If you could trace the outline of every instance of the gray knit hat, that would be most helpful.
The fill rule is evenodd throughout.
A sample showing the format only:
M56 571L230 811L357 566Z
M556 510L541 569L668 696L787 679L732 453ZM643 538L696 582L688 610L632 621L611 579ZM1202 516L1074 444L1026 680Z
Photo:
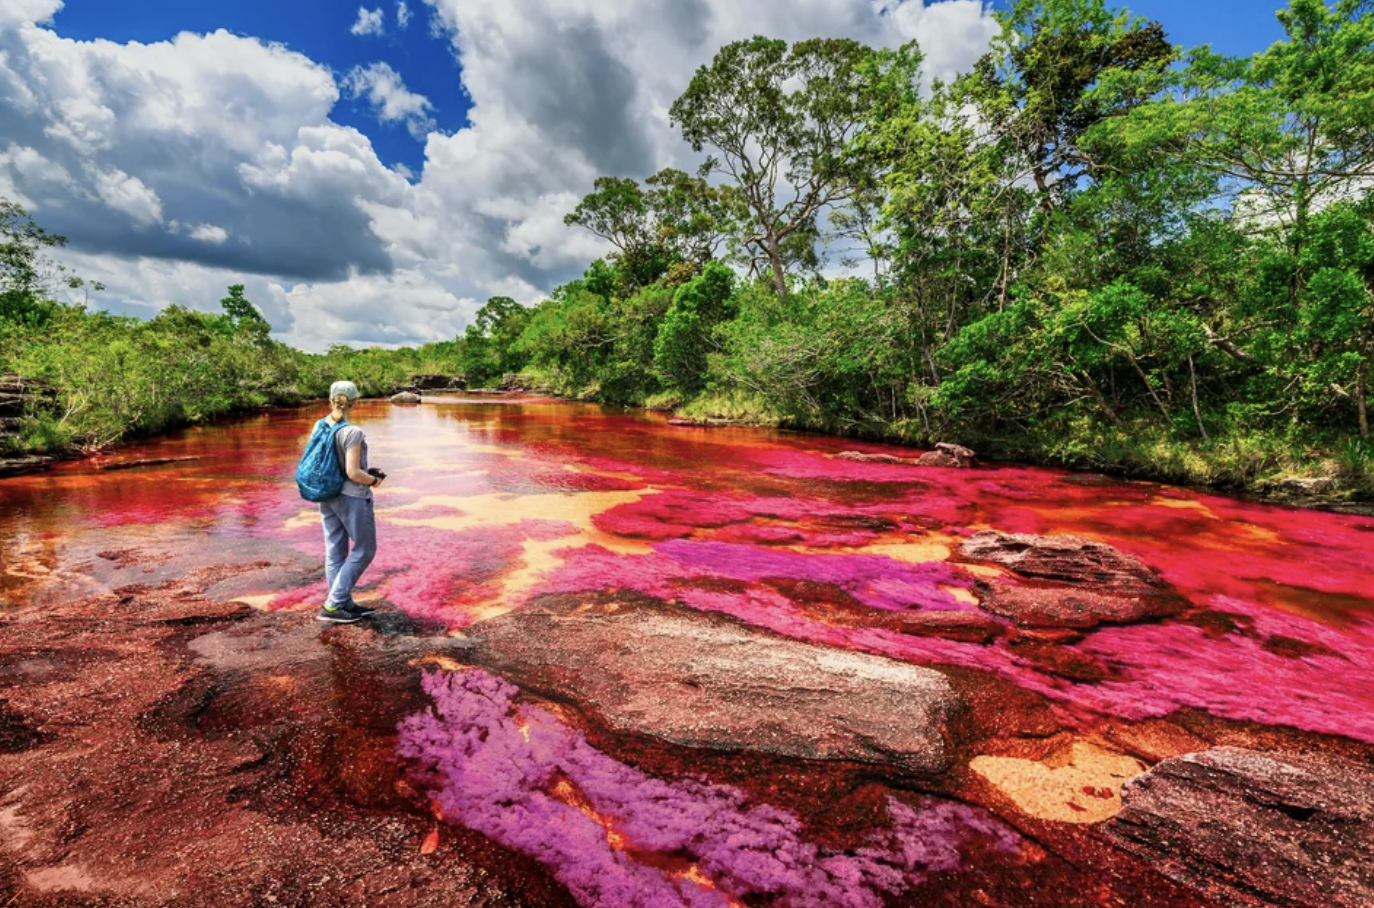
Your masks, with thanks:
M350 400L356 400L360 397L360 393L356 385L350 381L337 381L332 384L329 393L329 399L332 400L341 395Z

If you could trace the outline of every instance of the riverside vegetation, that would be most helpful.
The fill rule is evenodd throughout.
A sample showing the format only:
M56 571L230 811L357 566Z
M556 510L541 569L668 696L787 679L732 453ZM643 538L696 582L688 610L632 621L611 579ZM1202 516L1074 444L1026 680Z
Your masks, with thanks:
M697 174L668 169L644 180L604 175L566 221L603 237L615 250L533 307L494 297L455 341L398 351L336 349L317 357L275 343L261 317L234 287L218 316L173 306L142 323L50 301L40 252L55 242L12 204L5 209L0 371L44 380L58 390L58 410L30 418L12 444L33 450L95 445L248 406L318 396L333 375L348 374L369 394L395 389L414 372L450 372L479 387L516 373L528 387L609 403L677 409L683 414L922 443L952 438L994 455L1230 487L1265 488L1296 479L1361 499L1374 495L1368 390L1374 331L1374 10L1367 0L1295 0L1277 14L1287 37L1248 59L1173 46L1164 27L1097 0L1019 0L999 16L1003 31L973 70L948 80L927 78L918 46L876 50L842 38L786 43L761 37L724 46L671 107L670 118L703 159ZM85 290L79 278L55 275L73 293Z

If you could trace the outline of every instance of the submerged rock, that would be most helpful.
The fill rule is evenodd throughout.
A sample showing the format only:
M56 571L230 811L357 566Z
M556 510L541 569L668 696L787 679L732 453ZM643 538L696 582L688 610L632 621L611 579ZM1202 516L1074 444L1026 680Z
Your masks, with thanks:
M936 773L947 766L947 722L962 704L940 672L878 657L781 639L713 616L639 604L613 604L556 614L532 608L477 624L468 634L479 643L473 661L490 666L523 687L553 692L594 710L615 730L645 734L685 746L727 750L745 749L809 759L838 759L890 764L905 770Z
M390 399L391 402L397 404L417 404L421 402L421 396L411 392L403 392L392 396Z
M1364 908L1374 903L1374 769L1336 758L1265 753L1240 748L1224 747L1168 759L1124 787L1122 811L1102 828L1110 839L1173 877L1232 904Z

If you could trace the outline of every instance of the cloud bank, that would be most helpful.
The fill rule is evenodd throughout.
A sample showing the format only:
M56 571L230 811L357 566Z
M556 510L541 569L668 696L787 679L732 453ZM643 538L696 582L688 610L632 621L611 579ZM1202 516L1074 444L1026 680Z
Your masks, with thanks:
M433 32L451 45L471 104L468 126L450 135L434 131L430 99L407 90L402 73L381 62L340 74L283 45L221 31L148 44L66 39L51 23L61 0L8 0L0 14L0 194L27 205L42 224L72 240L66 262L110 287L100 302L144 316L171 302L214 310L226 284L243 281L282 339L316 351L334 342L408 344L452 338L487 297L501 293L531 304L607 250L598 239L564 226L561 219L602 173L641 177L668 165L690 169L698 160L667 121L667 110L693 74L724 43L759 33L794 40L821 35L851 37L876 46L919 40L932 74L947 74L972 64L996 30L980 0L761 0L745 5L718 0L425 0ZM382 128L402 126L424 145L425 165L418 177L380 161L367 135L330 119L334 106L346 96L364 99ZM384 32L383 10L360 7L353 33L368 36ZM399 3L394 14L402 29L418 11Z

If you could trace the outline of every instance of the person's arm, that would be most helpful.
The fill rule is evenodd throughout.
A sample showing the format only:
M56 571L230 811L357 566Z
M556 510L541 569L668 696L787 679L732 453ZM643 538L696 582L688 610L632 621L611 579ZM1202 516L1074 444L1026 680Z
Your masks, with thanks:
M348 479L360 485L367 487L380 485L381 480L361 470L361 443L347 449L345 453L345 472Z

